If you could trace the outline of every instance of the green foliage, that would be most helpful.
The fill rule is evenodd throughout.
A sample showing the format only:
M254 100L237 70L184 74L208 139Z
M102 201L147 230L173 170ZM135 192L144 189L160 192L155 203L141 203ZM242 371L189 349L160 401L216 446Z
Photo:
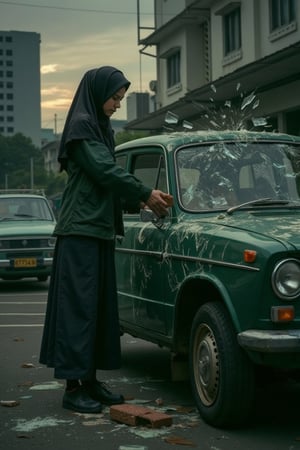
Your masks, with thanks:
M0 134L0 189L28 189L32 187L38 189L43 189L48 196L55 196L63 191L65 186L67 177L65 173L56 174L46 172L44 164L44 158L42 150L34 146L31 139L18 132L15 136L5 137ZM148 135L150 133L139 131L123 131L116 134L116 145Z
M61 193L64 189L67 180L67 176L66 172L58 173L60 174L54 174L52 171L48 176L48 180L46 192L48 196L54 196L57 194L61 194Z
M37 188L44 189L47 195L49 193L53 194L62 190L65 184L65 177L60 175L48 174L44 166L44 159L42 150L34 146L30 138L26 137L20 133L10 137L5 137L0 134L0 189L20 189Z

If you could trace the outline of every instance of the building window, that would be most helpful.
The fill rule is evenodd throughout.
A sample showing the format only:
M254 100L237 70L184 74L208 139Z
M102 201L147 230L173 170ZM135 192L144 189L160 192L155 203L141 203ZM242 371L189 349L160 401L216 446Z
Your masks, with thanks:
M3 73L4 75L3 71L0 71L0 77L3 77Z
M14 133L14 127L8 127L7 130L8 133Z
M13 122L14 121L14 117L12 116L8 116L7 118L7 122Z
M13 87L13 82L8 82L7 81L6 86L8 89L12 89Z
M11 49L7 49L9 50L6 50L6 56L12 56L13 55L13 51Z
M6 75L8 78L12 78L13 76L13 71L6 71Z
M4 127L0 127L0 133L4 133Z
M13 111L14 110L14 106L12 105L7 105L7 111Z
M180 60L181 62L180 54L180 50L175 53L174 53L167 58L167 88L170 88L180 83L181 80L180 75Z
M4 122L4 116L0 116L0 122Z
M236 51L241 49L241 21L240 6L227 14L223 16L224 38L224 50L225 56L232 52Z
M11 60L7 60L6 63L7 68L8 67L12 67L13 65L13 61Z
M271 31L284 26L288 25L296 20L295 0L271 0Z
M12 36L6 36L5 41L8 42L12 42Z
M8 93L6 96L7 100L13 100L13 94L12 93Z
M0 88L3 88L4 86L4 84L1 80L0 82Z

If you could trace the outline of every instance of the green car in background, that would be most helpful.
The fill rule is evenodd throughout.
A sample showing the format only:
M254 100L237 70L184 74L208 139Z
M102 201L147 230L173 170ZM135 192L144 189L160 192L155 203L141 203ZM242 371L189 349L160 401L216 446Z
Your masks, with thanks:
M55 238L52 236L56 221L53 211L47 199L44 195L20 190L13 193L10 191L0 191L0 278L4 280L15 280L25 278L36 278L40 281L46 281L51 271L55 242Z
M124 208L125 237L116 243L116 256L120 325L122 331L167 348L178 357L188 358L190 378L196 404L203 419L208 423L216 427L235 426L244 423L252 412L255 398L257 368L300 369L300 138L276 133L239 131L213 132L180 132L148 137L128 142L117 147L116 156L118 164L126 168L147 185L171 193L175 199L166 218L157 218L147 209L135 213L128 204Z

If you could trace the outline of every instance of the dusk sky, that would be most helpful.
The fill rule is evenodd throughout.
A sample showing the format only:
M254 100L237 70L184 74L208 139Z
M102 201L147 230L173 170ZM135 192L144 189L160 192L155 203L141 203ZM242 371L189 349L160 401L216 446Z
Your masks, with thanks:
M56 114L57 131L60 132L64 124L66 114L76 88L82 76L86 70L104 65L112 65L122 70L131 83L130 92L149 91L149 81L155 78L155 59L149 56L140 55L137 40L137 0L131 0L54 0L50 0L14 1L0 1L0 31L28 31L40 33L41 39L41 45L40 49L41 63L42 128L54 128ZM141 18L141 26L153 26L152 0L140 0ZM126 100L124 100L121 109L112 117L116 119L126 119Z

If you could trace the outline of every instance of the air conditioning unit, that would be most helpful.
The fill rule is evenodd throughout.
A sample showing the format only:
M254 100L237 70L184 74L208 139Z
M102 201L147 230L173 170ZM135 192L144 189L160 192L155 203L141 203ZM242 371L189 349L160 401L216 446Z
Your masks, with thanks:
M152 92L157 92L157 80L151 80L149 83L149 87Z

